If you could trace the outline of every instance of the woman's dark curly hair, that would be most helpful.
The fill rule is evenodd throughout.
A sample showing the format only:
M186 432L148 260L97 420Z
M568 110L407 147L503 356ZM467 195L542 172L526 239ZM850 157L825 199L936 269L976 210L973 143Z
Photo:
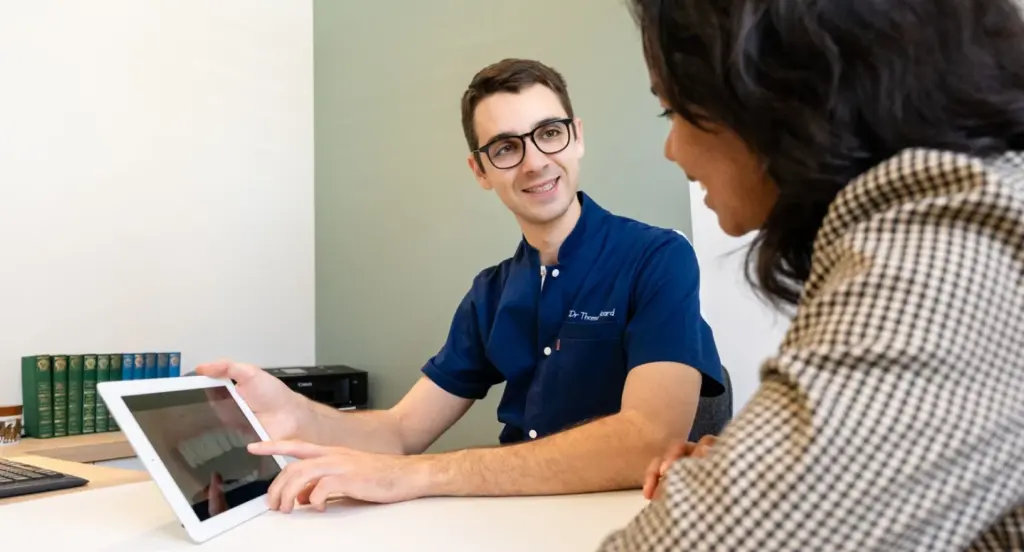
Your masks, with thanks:
M748 253L747 277L763 295L777 305L796 303L810 270L813 241L830 204L849 180L907 147L936 148L985 156L1024 148L1024 22L1015 0L629 0L631 11L642 35L643 49L655 89L674 112L698 127L711 129L706 123L730 128L766 163L768 174L778 187L778 200Z

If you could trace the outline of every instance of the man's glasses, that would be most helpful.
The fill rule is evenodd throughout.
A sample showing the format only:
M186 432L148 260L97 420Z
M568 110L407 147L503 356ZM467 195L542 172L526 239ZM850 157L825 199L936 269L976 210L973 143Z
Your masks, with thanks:
M546 154L555 154L565 149L569 144L572 119L566 118L545 122L529 132L520 135L506 136L499 136L474 151L474 153L485 153L493 166L499 169L510 169L520 164L525 157L526 145L525 141L528 136L538 150Z

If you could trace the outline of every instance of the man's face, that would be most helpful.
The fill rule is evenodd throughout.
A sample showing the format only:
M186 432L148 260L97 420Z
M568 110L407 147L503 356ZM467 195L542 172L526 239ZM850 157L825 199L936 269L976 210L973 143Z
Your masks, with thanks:
M583 155L582 125L579 120L559 123L568 116L555 92L542 85L534 85L517 93L500 93L489 96L479 103L475 111L474 123L479 142L487 151L480 154L481 164L477 164L475 156L470 153L469 164L483 189L495 191L503 203L524 223L537 225L550 223L565 214L574 200L578 187L579 161ZM521 140L515 136L525 135Z

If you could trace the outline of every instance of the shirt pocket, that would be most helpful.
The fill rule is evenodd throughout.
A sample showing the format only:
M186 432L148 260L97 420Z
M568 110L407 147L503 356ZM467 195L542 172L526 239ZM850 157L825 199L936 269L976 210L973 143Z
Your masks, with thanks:
M557 372L558 394L571 408L575 419L565 421L571 424L597 417L612 414L620 409L621 397L626 375L626 361L622 327L615 321L602 322L565 322L559 334Z
M601 322L564 322L559 333L559 338L562 342L571 341L600 341L611 340L622 341L622 331L616 321L603 321Z

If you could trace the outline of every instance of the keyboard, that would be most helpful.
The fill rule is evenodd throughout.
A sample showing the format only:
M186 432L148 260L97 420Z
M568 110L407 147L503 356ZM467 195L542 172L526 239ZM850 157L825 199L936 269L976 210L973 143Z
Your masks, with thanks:
M86 485L89 481L84 478L18 462L0 457L0 499L30 494L70 488Z

